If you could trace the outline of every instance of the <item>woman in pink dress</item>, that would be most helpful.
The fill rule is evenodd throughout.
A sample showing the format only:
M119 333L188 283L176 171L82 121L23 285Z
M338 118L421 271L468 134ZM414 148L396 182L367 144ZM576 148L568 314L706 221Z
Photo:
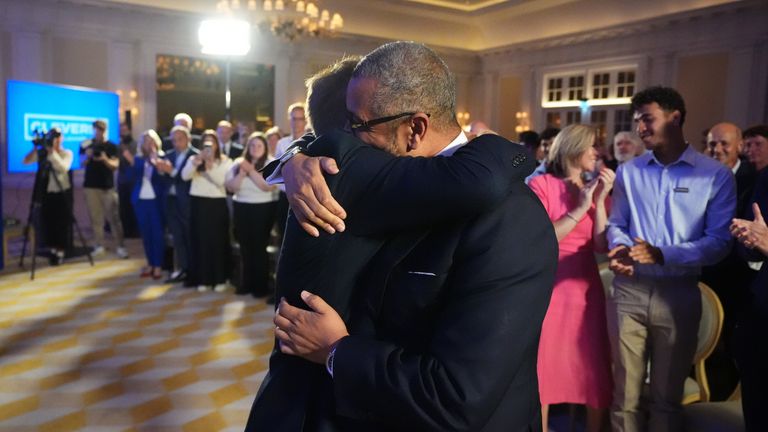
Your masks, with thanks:
M550 404L566 403L585 404L587 409L587 432L599 432L604 424L611 401L612 386L609 344L605 316L605 297L594 253L607 251L606 229L608 198L615 176L609 168L597 169L597 152L594 147L596 135L593 128L581 125L572 125L563 129L556 137L549 152L547 163L547 174L531 179L530 186L540 199L553 223L559 244L559 262L551 301L543 323L538 356L538 372L544 432L547 430L548 410Z

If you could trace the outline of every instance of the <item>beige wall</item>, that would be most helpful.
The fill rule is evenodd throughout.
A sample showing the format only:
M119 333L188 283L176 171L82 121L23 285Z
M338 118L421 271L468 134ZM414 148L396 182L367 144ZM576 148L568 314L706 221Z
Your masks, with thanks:
M499 103L497 132L501 135L511 140L518 141L518 133L514 130L517 125L516 112L522 111L521 106L522 81L519 77L513 76L500 77L499 84Z
M686 139L693 145L702 151L702 131L721 121L725 120L725 112L729 57L727 53L710 53L683 57L678 60L677 73L677 88L685 100L687 113L684 131Z
M53 38L52 43L52 80L57 83L104 89L109 88L108 71L108 46L106 41L101 40Z

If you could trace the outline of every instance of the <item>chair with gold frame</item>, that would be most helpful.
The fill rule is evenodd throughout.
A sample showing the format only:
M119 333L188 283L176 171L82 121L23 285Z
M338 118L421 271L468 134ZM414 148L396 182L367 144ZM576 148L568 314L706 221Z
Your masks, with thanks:
M708 402L710 398L710 390L706 374L705 361L713 352L720 337L723 325L724 313L721 302L713 290L700 281L698 285L702 298L702 314L699 326L697 347L693 362L695 378L687 378L685 384L682 404L686 405L696 402ZM613 279L613 273L608 269L607 262L599 265L600 276L603 283L606 295L610 295L610 289Z

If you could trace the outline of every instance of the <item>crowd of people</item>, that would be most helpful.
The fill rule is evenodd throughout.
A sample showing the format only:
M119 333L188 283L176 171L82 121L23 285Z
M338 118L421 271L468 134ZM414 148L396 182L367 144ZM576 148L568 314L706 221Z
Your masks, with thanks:
M129 196L148 260L141 276L162 279L166 229L173 240L174 269L167 281L222 292L232 276L232 235L238 246L242 272L241 292L260 297L272 293L267 247L274 224L285 234L277 277L276 343L268 373L254 403L247 430L520 430L547 429L548 407L564 402L587 406L587 431L670 431L682 430L682 395L696 349L701 307L700 280L710 285L724 301L726 348L739 370L747 431L768 430L762 409L768 352L759 341L768 327L768 264L768 228L762 215L768 213L768 127L719 123L708 130L705 149L697 150L682 134L687 112L682 96L670 87L650 87L633 95L631 106L637 130L617 133L607 151L601 147L597 128L580 124L523 135L520 147L490 132L469 140L455 120L455 92L447 67L434 52L420 44L397 42L381 46L365 57L344 59L308 80L307 112L302 104L290 106L291 135L282 138L275 128L261 133L239 128L237 142L229 121L193 136L189 115L179 114L165 142L153 129L142 133L137 147L119 147L103 140L104 122L94 122L94 139L82 145L86 194L96 241L95 253L103 253L104 219L110 224L118 256L125 256L116 192L106 177L116 170L134 181ZM60 182L46 186L51 198L71 187L64 175L72 158L57 140L48 156ZM614 281L604 288L598 271L597 254L606 254ZM63 247L53 234L48 243L57 257ZM307 113L316 135L306 135Z
M168 136L164 139L153 129L146 130L134 141L129 125L121 124L119 145L105 138L107 126L101 119L93 122L93 137L81 143L80 156L84 172L83 186L93 234L92 255L105 255L105 226L113 236L116 256L128 259L123 237L141 235L147 262L139 276L196 288L200 291L225 291L235 284L238 293L268 298L273 293L272 270L267 250L274 225L280 234L286 222L278 214L287 215L287 202L276 186L268 185L259 171L273 159L279 145L303 134L306 127L303 104L294 104L289 109L292 134L283 139L276 126L263 132L253 132L241 122L236 130L228 120L218 122L216 130L208 129L197 135L191 133L192 119L187 113L178 113ZM59 131L51 140L51 147L45 157L51 167L42 201L40 227L53 264L60 264L71 247L72 189L70 171L74 157L71 151L62 147L63 137ZM24 163L38 162L39 149L33 149L25 158ZM171 254L173 263L167 279L164 275ZM173 247L169 248L166 241L169 233ZM240 263L232 263L233 256L239 256Z
M764 430L755 405L757 377L764 373L754 360L767 358L752 346L760 328L765 330L766 304L762 301L768 282L757 274L767 256L756 246L765 232L762 214L768 207L765 197L768 186L768 126L758 125L743 130L730 122L717 123L707 130L704 148L695 149L681 137L686 113L683 98L670 88L651 88L635 96L632 106L638 129L617 133L608 149L603 150L596 139L596 129L578 124L544 131L541 136L556 134L551 145L534 132L521 133L520 140L539 161L539 167L526 181L544 205L555 228L559 244L559 265L554 289L542 330L538 360L543 419L546 425L548 404L568 402L587 405L587 431L602 431L609 407L612 430L682 430L679 414L682 391L696 347L701 308L697 283L702 280L716 292L724 307L723 356L739 370L748 430ZM596 254L609 252L610 268L617 274L606 298L597 269ZM649 398L650 417L641 407L643 398ZM725 387L732 393L738 380ZM650 390L643 388L647 377Z

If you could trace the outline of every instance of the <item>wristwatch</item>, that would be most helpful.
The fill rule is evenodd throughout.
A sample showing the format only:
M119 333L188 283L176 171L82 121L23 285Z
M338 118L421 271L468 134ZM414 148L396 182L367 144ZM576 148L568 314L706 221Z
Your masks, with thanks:
M286 150L279 158L279 162L281 166L283 165L289 160L297 154L302 153L303 153L304 149L300 146L298 145L294 145Z

